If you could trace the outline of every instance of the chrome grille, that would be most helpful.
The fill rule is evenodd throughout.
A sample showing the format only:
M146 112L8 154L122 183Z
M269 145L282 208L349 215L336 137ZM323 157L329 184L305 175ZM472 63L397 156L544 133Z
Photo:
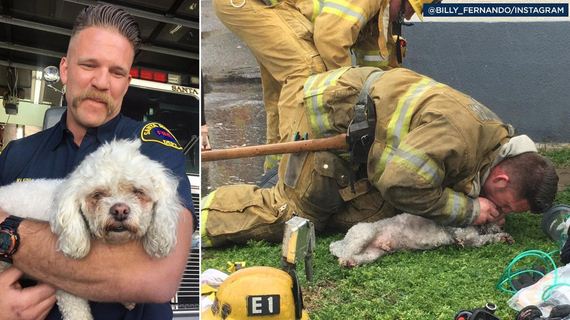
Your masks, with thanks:
M199 310L199 286L200 264L199 225L198 212L200 198L199 194L192 193L192 199L197 217L196 226L196 230L193 235L192 248L183 275L180 286L174 298L172 299L171 304L175 314L178 312L182 312L193 311L197 313Z

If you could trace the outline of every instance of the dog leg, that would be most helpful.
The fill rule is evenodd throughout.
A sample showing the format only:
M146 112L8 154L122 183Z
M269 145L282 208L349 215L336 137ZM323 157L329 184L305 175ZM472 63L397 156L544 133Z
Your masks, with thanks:
M380 257L388 253L388 252L377 247L370 246L361 253L355 254L348 258L339 258L339 265L346 267L353 267L364 264L372 262L376 260Z
M88 302L87 300L83 299L61 290L58 290L56 293L58 307L61 313L64 320L93 320Z
M492 233L486 234L480 234L478 229L474 227L469 227L465 228L453 228L453 235L457 243L462 246L469 247L481 247L481 246L493 243L504 243L511 244L515 242L511 235L505 232ZM493 229L480 229L484 231Z
M366 263L372 262L382 255L386 254L387 250L382 250L389 247L389 241L383 241L384 237L378 234L381 229L380 221L372 223L359 223L349 229L343 240L337 241L330 244L330 252L337 257L341 266L352 267Z
M475 237L471 239L467 239L466 245L476 247L481 247L481 246L493 243L502 243L513 244L514 240L510 234L502 232L504 233L488 234L478 236L480 237Z
M332 254L337 257L347 257L362 251L368 244L374 240L375 232L373 232L373 223L358 223L349 229L343 240L336 241L330 244L329 249Z

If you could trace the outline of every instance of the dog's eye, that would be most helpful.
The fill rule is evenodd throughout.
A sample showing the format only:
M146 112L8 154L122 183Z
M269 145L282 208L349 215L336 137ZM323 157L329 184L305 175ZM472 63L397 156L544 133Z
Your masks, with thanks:
M93 192L90 196L91 198L95 200L99 200L104 196L103 192L97 191L95 192Z
M144 190L136 188L135 189L134 187L133 192L135 195L140 197L145 196L145 194Z

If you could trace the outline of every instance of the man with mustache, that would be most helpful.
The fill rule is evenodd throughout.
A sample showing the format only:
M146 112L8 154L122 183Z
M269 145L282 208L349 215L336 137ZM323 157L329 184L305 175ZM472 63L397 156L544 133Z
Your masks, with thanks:
M157 123L143 123L127 118L119 113L131 79L129 72L140 41L138 26L132 17L124 11L109 5L97 5L83 10L76 19L67 54L60 62L61 79L66 86L67 111L55 126L39 133L10 143L0 156L0 185L31 179L48 178L63 178L77 166L87 155L95 150L103 143L114 139L129 138L142 140L141 152L172 170L173 174L179 178L178 192L186 208L180 214L177 244L173 253L164 259L154 259L146 254L140 243L109 246L94 240L89 256L80 260L68 259L56 250L56 238L46 223L18 219L0 210L0 228L20 237L11 250L0 252L0 258L13 263L13 267L0 275L0 319L61 319L54 298L55 287L96 302L90 302L94 319L172 319L172 311L168 302L177 290L190 250L193 227L193 210L189 183L185 174L184 157L176 140L165 127ZM36 286L21 288L17 279L24 273L42 282ZM137 302L135 308L130 311L116 301Z

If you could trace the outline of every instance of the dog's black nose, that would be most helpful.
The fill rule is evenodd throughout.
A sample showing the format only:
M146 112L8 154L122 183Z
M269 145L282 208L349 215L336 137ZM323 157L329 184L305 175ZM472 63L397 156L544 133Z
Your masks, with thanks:
M114 219L118 221L122 221L126 220L130 212L130 210L129 206L123 203L118 203L113 205L110 209L110 213L114 218Z

